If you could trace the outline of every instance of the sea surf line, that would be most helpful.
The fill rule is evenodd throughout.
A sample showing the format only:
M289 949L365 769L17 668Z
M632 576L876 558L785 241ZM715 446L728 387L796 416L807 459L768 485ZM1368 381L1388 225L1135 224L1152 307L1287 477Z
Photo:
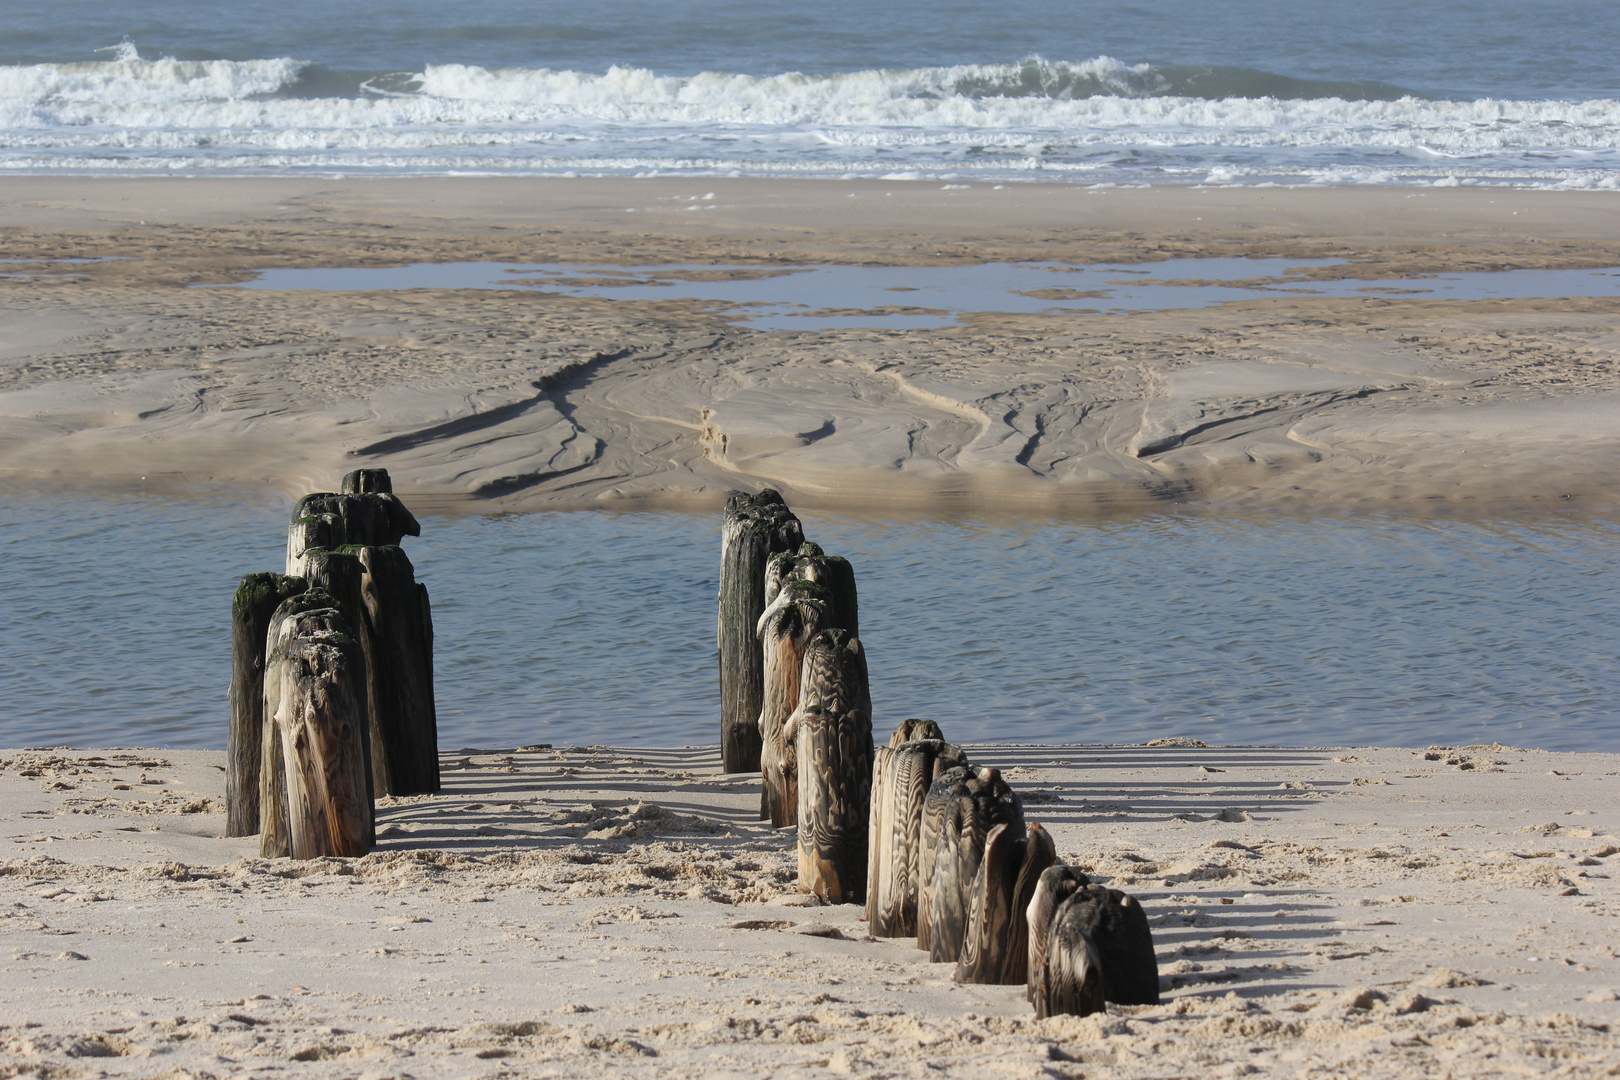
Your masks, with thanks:
M961 741L1135 743L1166 735L1257 745L1509 745L1566 750L1611 749L1620 730L1612 705L1620 691L1612 613L1620 604L1620 523L1586 517L1498 520L1162 515L1107 521L884 520L803 514L806 534L854 563L879 734L911 715L935 719ZM445 748L534 744L713 745L719 725L714 633L720 515L586 511L422 519L423 535L404 544L432 598L440 745ZM283 566L288 507L169 499L0 494L0 565L7 568L0 657L0 743L12 745L223 747L227 731L231 598L241 575Z
M256 279L232 287L260 290L364 291L418 289L513 289L567 296L629 300L692 300L736 306L728 316L753 329L814 331L850 327L932 329L958 324L964 314L979 312L1018 314L1054 313L1093 314L1204 308L1230 302L1282 297L1472 300L1556 297L1620 297L1620 268L1454 272L1409 278L1310 280L1301 271L1345 264L1341 259L1182 258L1142 264L988 263L968 266L894 267L805 265L778 267L693 265L636 267L484 262L440 263L368 268L285 268L262 270Z

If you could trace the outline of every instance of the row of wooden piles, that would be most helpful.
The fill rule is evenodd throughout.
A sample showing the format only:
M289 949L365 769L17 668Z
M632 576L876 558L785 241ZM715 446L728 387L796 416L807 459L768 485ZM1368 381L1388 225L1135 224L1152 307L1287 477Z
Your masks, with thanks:
M907 720L884 748L874 751L866 658L858 636L857 590L852 565L804 539L802 525L775 490L731 494L723 521L718 633L722 711L722 764L727 772L762 772L761 817L780 827L797 826L800 890L834 903L865 901L869 932L876 937L913 936L935 962L954 962L958 982L1024 984L1038 1015L1085 1014L1116 1004L1158 1003L1158 967L1145 914L1133 897L1090 883L1083 873L1058 861L1051 837L1038 823L1024 821L1021 801L995 768L973 767L932 721Z
M243 577L232 606L233 652L227 763L227 836L259 835L262 856L359 856L374 844L375 797L440 790L432 664L432 623L428 594L399 544L404 536L420 536L420 524L393 493L387 470L359 470L345 475L339 492L309 493L296 504L289 524L285 573L260 572Z
M946 741L934 721L906 720L877 754L872 782L868 849L870 886L865 898L868 930L875 937L910 937L936 962L954 962L956 982L1024 985L1038 1016L1097 1013L1107 1001L1126 1006L1159 1002L1159 977L1150 928L1141 905L1125 893L1093 884L1081 870L1061 863L1050 834L1037 822L1025 822L1021 800L996 768L972 765L961 748Z

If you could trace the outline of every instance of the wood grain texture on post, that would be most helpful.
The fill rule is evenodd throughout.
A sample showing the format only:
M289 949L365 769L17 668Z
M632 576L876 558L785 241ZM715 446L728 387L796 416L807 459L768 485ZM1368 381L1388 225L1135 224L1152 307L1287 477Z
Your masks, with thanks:
M725 772L746 772L760 769L761 737L759 725L763 691L764 663L757 631L758 620L766 609L765 578L767 561L773 553L796 548L802 543L802 527L775 490L768 488L754 496L735 491L728 497L723 522L717 636L721 701L721 739L722 767Z
M796 743L785 738L786 722L799 705L804 656L811 640L826 626L828 603L825 588L812 582L797 580L787 583L771 606L761 615L757 627L763 658L762 702L757 724L761 740L760 766L762 775L761 818L772 822L776 828L796 825L798 806Z
M362 569L360 638L365 655L370 713L370 749L374 789L378 795L401 795L434 792L440 789L432 657L433 637L430 606L426 587L415 581L413 565L400 547L388 545L344 549L357 555Z
M940 733L937 724L906 720L887 747L878 748L875 754L869 833L869 857L867 907L868 932L876 937L900 937L917 935L921 872L923 806L936 776L947 768L967 764L961 750L937 737L894 742L901 734L913 731Z
M227 740L227 769L226 774L227 836L248 836L259 832L259 801L263 738L264 678L267 632L272 617L283 601L306 590L305 580L271 572L245 575L234 596L232 606L232 671L229 696L231 714Z
M1033 995L1037 1018L1058 1015L1085 1016L1106 1011L1104 962L1100 950L1086 930L1085 905L1076 906L1071 897L1059 906L1048 931L1046 952Z
M940 844L940 836L946 817L959 797L964 793L972 772L965 763L938 771L925 796L919 832L917 947L926 952L932 952L932 897L935 871Z
M954 977L958 983L1017 985L1028 983L1028 926L1026 912L1042 873L1056 861L1056 848L1048 832L1036 822L1021 828L1015 824L998 824L988 833L985 850L972 886L972 898L967 930Z
M368 721L363 653L357 640L349 633L313 616L304 616L280 650L276 674L282 679L275 725L280 737L286 791L288 846L293 859L333 856L357 857L368 853L374 841L373 804L368 794L367 764L362 734Z
M827 629L817 634L807 646L803 663L799 704L785 725L784 738L795 741L798 770L798 861L800 890L830 903L860 902L866 897L873 748L867 665L861 642L844 629Z
M1026 987L1026 999L1034 1004L1037 1017L1052 1015L1050 1002L1053 991L1048 986L1047 966L1049 941L1057 911L1066 900L1089 883L1088 877L1081 871L1062 863L1056 863L1041 873L1026 910L1028 969ZM1097 1012L1102 1008L1100 968L1097 977Z
M1001 824L1013 825L1015 836L1023 833L1023 816L1019 799L994 768L971 770L961 793L946 810L941 826L930 894L930 959L935 962L959 960L966 936L972 900L972 888L991 828Z
M291 855L284 756L278 718L286 679L284 669L295 663L289 651L289 643L301 633L326 629L344 631L350 630L331 597L321 589L308 589L282 602L272 615L266 633L264 674L260 691L263 699L260 744L261 769L259 778L260 854L267 859Z

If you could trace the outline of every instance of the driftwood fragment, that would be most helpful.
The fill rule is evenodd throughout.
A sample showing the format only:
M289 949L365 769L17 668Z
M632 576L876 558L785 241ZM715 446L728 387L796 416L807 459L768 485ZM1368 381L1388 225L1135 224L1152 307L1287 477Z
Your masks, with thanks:
M918 931L918 920L922 847L922 820L925 800L936 776L948 768L966 763L961 750L937 737L898 742L875 750L869 832L868 891L866 913L869 933L876 937L915 936ZM908 721L900 727L903 733L909 724L919 725L915 730L940 730L931 721L925 729L920 721Z
M1058 909L1069 897L1089 883L1086 874L1065 864L1058 863L1042 871L1026 910L1028 961L1026 999L1035 1005L1037 1016L1051 1015L1042 1002L1050 995L1045 987L1048 946L1051 929ZM1097 992L1100 996L1100 972Z
M990 830L1001 823L1010 826L1014 837L1021 837L1024 831L1022 809L1017 796L1002 778L999 770L985 767L970 771L959 796L947 806L940 827L930 892L930 959L935 962L959 960L966 935L972 900L972 887Z
M306 859L324 856L362 856L373 844L373 804L369 796L364 738L367 717L363 653L357 640L330 620L312 613L297 620L297 629L279 646L273 676L281 680L275 726L279 734L285 780L288 844L292 858Z
M1028 927L1026 911L1042 873L1056 861L1056 849L1049 833L1038 823L1028 823L1020 837L1016 824L998 824L990 830L974 882L968 928L955 973L956 982L1009 985L1026 984L1028 976Z
M861 902L866 897L870 800L873 769L873 750L867 665L860 641L844 629L832 629L819 632L807 646L803 663L799 704L785 724L783 737L796 745L797 794L799 890L831 903Z
M764 663L761 709L757 720L761 741L760 764L762 775L761 819L769 819L776 828L796 825L798 808L796 744L785 736L786 721L798 707L805 652L814 636L825 628L828 604L825 589L814 583L796 580L787 584L756 624Z
M426 587L415 581L413 566L401 548L389 545L345 549L357 556L362 571L360 640L364 651L370 719L370 760L376 794L400 795L433 792L440 789L432 656L433 638L430 604Z
M232 603L232 673L229 695L231 718L227 738L227 770L226 774L227 836L248 836L259 832L259 796L263 741L264 676L266 640L271 618L284 600L305 590L305 580L267 571L243 577Z
M756 626L767 605L764 596L766 564L770 554L795 548L803 541L801 525L777 492L768 488L754 496L734 491L727 500L722 530L722 552L717 629L721 699L722 768L727 772L745 772L760 769L761 739L759 724L762 704L764 665Z

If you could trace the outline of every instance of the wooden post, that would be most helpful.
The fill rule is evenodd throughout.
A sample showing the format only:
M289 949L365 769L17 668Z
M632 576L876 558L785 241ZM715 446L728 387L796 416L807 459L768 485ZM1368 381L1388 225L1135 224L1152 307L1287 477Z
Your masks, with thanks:
M319 588L329 595L352 629L357 631L362 623L362 586L363 570L354 549L338 550L323 548L310 548L303 553L301 561L304 568L303 578L311 588Z
M340 492L347 494L380 493L392 494L391 477L386 469L361 469L352 471L344 475L340 483Z
M404 536L420 536L420 524L393 493L387 470L357 470L344 476L341 492L314 492L302 497L293 510L289 527L287 563L289 574L305 576L304 552L316 548L335 550L345 545L370 546L396 546Z
M1045 1004L1051 993L1047 988L1047 963L1049 939L1058 908L1073 894L1090 882L1085 874L1065 864L1056 863L1041 873L1026 911L1028 958L1026 999L1033 1003L1038 1017L1051 1015ZM1101 1008L1099 970L1097 985L1097 1004Z
M972 889L972 901L967 933L954 976L956 982L1009 985L1028 983L1028 927L1026 911L1041 875L1056 859L1055 846L1049 833L1037 823L1029 823L1020 837L1015 825L999 824L990 830Z
M299 636L323 630L346 631L347 627L332 598L321 589L308 589L281 602L271 617L266 634L264 674L261 689L263 704L261 712L260 753L261 765L259 781L260 854L268 859L291 855L284 753L278 717L287 677L283 669L297 666L296 658L290 651L290 643Z
M365 655L370 715L370 754L374 787L377 794L402 795L439 791L440 785L432 659L433 632L427 588L415 581L413 565L400 547L390 545L344 549L357 556L362 570L360 638Z
M1084 912L1089 905L1075 905L1072 897L1058 908L1049 931L1047 948L1037 982L1031 984L1036 1015L1039 1019L1054 1015L1084 1016L1105 1011L1103 960L1096 944L1086 931Z
M761 768L761 737L759 725L763 693L764 665L756 624L766 608L764 582L766 564L770 554L799 547L803 539L801 525L775 490L768 488L754 496L735 491L728 497L723 524L717 631L720 676L722 768L726 772L750 772Z
M966 936L972 900L972 885L982 859L989 831L998 824L1008 824L1016 838L1024 833L1022 811L1018 798L995 768L980 768L971 772L959 797L947 809L940 830L931 891L930 958L933 962L958 961Z
M799 888L832 904L864 901L867 893L868 825L873 767L871 708L866 661L860 641L844 629L821 630L807 646L803 662L799 705L784 725L783 738L795 742L798 773L797 801Z
M827 589L831 607L828 618L828 627L845 629L855 636L859 637L858 597L853 568L843 557L826 555L819 545L806 540L796 548L771 555L767 561L764 602L767 608L774 602L784 582L791 580L806 580L822 585Z
M268 572L248 575L242 579L232 603L232 677L228 696L231 710L227 741L226 799L227 807L226 836L249 836L259 832L259 797L262 745L266 637L272 616L284 600L305 590L305 580Z
M925 800L935 777L950 767L967 764L961 750L937 737L898 742L876 750L873 774L869 838L868 888L866 913L869 933L876 937L916 936L918 929L922 819ZM906 721L893 738L909 730L940 731L933 722Z
M377 793L376 779L373 774L372 724L369 715L370 686L369 665L364 662L363 641L365 626L363 591L364 570L355 547L337 551L315 548L305 552L303 562L309 587L321 589L330 596L362 650L362 665L359 671L367 686L368 719L361 729L366 766L365 774L367 798L374 801Z
M936 721L910 718L901 722L891 737L889 747L897 747L905 743L915 741L944 741L944 736Z
M1048 948L1048 984L1063 985L1075 977L1068 974L1100 960L1102 994L1106 1001L1122 1005L1150 1005L1160 1003L1157 962L1146 914L1134 898L1120 891L1089 884L1078 889L1061 905L1055 918ZM1095 946L1095 956L1082 961L1078 941L1083 937Z
M965 763L938 772L930 785L924 802L919 833L917 947L926 952L932 952L932 891L941 835L947 815L957 800L966 790L967 783L972 774L970 767Z
M290 854L299 860L327 856L363 856L373 845L373 805L367 791L367 764L362 734L368 722L365 687L365 661L358 641L330 620L313 614L297 619L298 629L280 646L275 672L281 682L275 725L280 735L280 747L286 784L287 826Z
M779 828L797 824L798 799L797 786L796 742L786 737L786 722L799 705L804 653L813 637L826 627L827 599L824 588L811 582L793 581L787 585L757 623L763 658L762 704L757 724L761 740L760 766L762 775L761 817Z
M305 506L311 497L307 496L295 508L288 532L286 570L288 576L304 577L306 552L315 549L335 549L347 542L343 518L337 513L321 511L318 506Z

